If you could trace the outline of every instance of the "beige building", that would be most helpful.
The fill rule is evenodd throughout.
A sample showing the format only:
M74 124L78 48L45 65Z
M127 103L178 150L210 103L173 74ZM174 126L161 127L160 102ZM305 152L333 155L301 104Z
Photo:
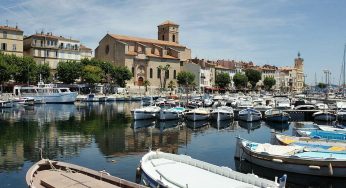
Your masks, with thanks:
M160 87L160 77L162 81L166 73L167 83L168 83L172 80L176 83L176 76L181 71L183 64L191 59L191 50L179 43L179 25L170 21L166 21L158 26L158 39L159 40L112 34L108 34L99 42L99 46L95 50L95 58L111 62L118 66L127 66L132 72L134 76L130 82L128 82L128 86L141 86L144 80L148 80L151 84L151 86ZM160 66L165 66L169 65L169 70L165 73L158 68Z
M11 54L19 56L23 56L23 31L18 28L19 27L0 26L0 51L6 54Z
M294 67L296 71L296 78L293 86L295 91L298 92L302 92L304 89L304 82L305 84L304 77L304 62L303 64L304 59L300 57L300 53L298 51L298 57L294 60L295 62Z
M89 59L90 59L94 56L92 54L93 50L92 49L85 46L81 44L80 47L80 59L86 59L84 58Z

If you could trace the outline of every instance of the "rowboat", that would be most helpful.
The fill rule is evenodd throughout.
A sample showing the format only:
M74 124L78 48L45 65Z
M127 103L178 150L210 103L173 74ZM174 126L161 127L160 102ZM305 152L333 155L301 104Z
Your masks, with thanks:
M322 138L330 140L338 140L345 141L346 139L346 132L338 131L326 131L315 129L296 129L297 134L300 136L311 137L311 138L320 139Z
M185 108L181 107L175 107L167 109L163 109L160 111L160 115L159 117L161 121L172 120L180 119L182 117L183 113L185 110Z
M344 153L333 152L323 151L313 151L305 150L303 146L291 145L293 146L274 145L266 143L263 144L250 141L237 137L237 141L235 157L242 160L246 160L254 164L268 168L289 172L311 175L321 176L338 177L346 177L346 154Z
M118 188L122 187L133 188L144 188L145 186L134 183L111 175L104 171L97 171L80 166L64 162L48 160L49 159L42 159L33 165L27 172L26 177L26 181L29 188L46 188L69 187L73 187L108 188Z
M272 109L265 111L265 118L267 121L278 122L285 122L289 121L290 117L288 113L282 111L282 110L275 109Z
M222 167L218 166L189 157L191 156L171 154L158 151L151 151L142 157L140 166L141 168L142 180L144 184L152 188L161 187L179 188L212 187L224 188L235 187L284 187L286 182L286 176L284 175L279 182L280 183L261 178L253 174L244 174L233 170L227 167Z
M159 117L159 113L161 109L162 108L155 106L146 106L148 107L144 107L136 109L135 109L131 111L133 119L135 120L152 119L157 117L158 115Z
M220 107L219 107L215 109L211 112L211 116L212 118L213 119L217 121L229 120L233 118L234 114L233 109L232 107L222 106Z
M240 111L239 110L238 118L241 120L249 122L255 121L259 121L262 117L262 113L257 110L250 108L248 108Z
M191 121L198 121L205 120L209 119L209 110L208 110L204 108L197 108L185 113L186 118Z

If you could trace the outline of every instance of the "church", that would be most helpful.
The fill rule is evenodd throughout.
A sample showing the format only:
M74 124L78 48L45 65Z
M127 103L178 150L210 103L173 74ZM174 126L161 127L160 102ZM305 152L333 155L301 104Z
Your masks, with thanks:
M153 88L158 88L162 85L164 77L167 78L166 83L168 83L172 80L176 84L177 75L181 70L184 64L191 59L191 50L185 46L179 43L179 25L171 21L166 21L159 25L158 26L158 39L152 39L129 36L114 34L106 34L100 41L98 46L95 50L95 58L101 60L112 62L114 65L121 66L127 66L132 72L133 78L126 84L131 87L136 86L142 86L144 81L148 80ZM169 67L166 72L158 67Z

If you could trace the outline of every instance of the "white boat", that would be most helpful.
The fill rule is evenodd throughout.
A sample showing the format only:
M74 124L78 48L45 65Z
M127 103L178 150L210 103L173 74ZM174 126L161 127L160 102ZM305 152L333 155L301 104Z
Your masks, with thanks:
M299 105L294 107L295 110L314 110L315 108L315 106L313 105L306 104L302 105Z
M311 151L304 146L292 145L287 146L279 145L274 145L267 143L258 143L250 141L237 137L237 142L236 147L235 158L242 160L246 160L256 165L277 170L295 173L319 176L338 177L346 177L346 153L337 152L329 151Z
M316 108L316 109L321 110L328 110L328 108L329 108L327 104L321 103L317 103L315 104Z
M250 97L241 97L240 99L239 97L237 104L237 108L240 109L252 108L253 106L252 98Z
M345 121L346 119L346 109L342 109L338 111L337 110L336 117L337 115L337 120L340 121Z
M281 179L280 183L261 178L253 174L244 174L233 170L227 167L222 167L198 160L185 155L178 155L166 153L158 151L151 151L142 157L140 166L141 168L142 180L145 185L154 188L160 187L179 188L189 188L212 187L224 188L237 187L285 187L286 181L286 174Z
M14 104L12 100L5 100L7 101L4 100L0 100L0 108L11 108L15 105Z
M234 116L233 108L232 107L222 106L220 107L219 107L215 109L211 112L211 115L212 119L219 121L228 120L233 118Z
M149 119L157 118L161 109L160 107L154 106L148 106L146 107L139 108L137 109L131 110L132 116L134 120Z
M278 96L274 97L275 104L275 108L282 109L287 109L291 108L291 103L289 98L285 96Z
M238 119L249 122L253 121L257 121L261 119L262 117L261 111L260 113L259 111L254 109L248 108L249 109L245 109L240 111L239 110Z
M335 121L336 119L336 114L326 111L319 111L314 113L313 113L312 117L313 117L315 121Z
M160 119L162 121L169 120L180 119L182 117L183 113L185 110L185 108L181 107L175 107L167 109L162 109L160 112L159 120Z
M314 125L317 126L320 130L325 131L337 131L346 132L346 129L342 128L335 127L328 125Z
M195 109L194 109L185 113L185 116L188 120L195 121L205 120L209 119L209 114L210 116L209 110L208 110L204 108L197 108Z
M45 84L41 82L36 86L14 86L13 92L15 96L20 97L31 97L35 100L45 101L47 103L74 103L76 99L77 95L77 93L75 92L71 92L69 88L62 88L58 87L54 84Z
M121 187L134 188L144 188L145 186L134 183L111 175L105 171L97 171L80 166L64 162L42 159L36 163L27 171L26 176L26 183L29 188L47 188L70 187L82 187L97 188L101 187L106 188L117 188Z
M270 109L272 110L267 110L264 115L266 120L268 121L279 122L285 122L289 121L290 117L288 113L281 111L283 110L277 109Z
M106 102L107 100L107 96L101 95L97 95L93 93L91 93L87 95L85 100L83 101L86 102Z
M13 102L17 105L32 106L35 104L35 99L32 97L22 97L18 98L15 98Z

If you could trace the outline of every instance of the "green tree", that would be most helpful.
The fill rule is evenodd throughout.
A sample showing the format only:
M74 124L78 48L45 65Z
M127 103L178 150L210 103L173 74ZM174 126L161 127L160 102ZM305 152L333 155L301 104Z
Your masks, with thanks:
M231 81L230 77L228 73L218 73L216 76L215 80L215 84L221 88L226 89L224 88L228 88L228 87L231 82Z
M11 79L12 69L11 71L11 66L3 60L3 59L0 55L0 84L4 84L3 83L8 81Z
M16 82L23 83L32 83L36 81L37 71L37 67L36 63L33 59L33 58L25 56L23 57L18 57L14 55L7 56L7 58L8 61L11 65L13 69L13 78Z
M70 84L75 82L75 80L81 77L82 69L82 64L78 62L74 61L69 61L65 62L59 62L59 63L57 67L57 72L58 80L59 80L66 84Z
M247 77L249 82L250 82L252 89L254 89L255 88L258 81L261 80L261 72L258 71L253 69L249 69L245 71L245 73Z
M263 82L264 86L266 90L271 90L272 87L276 84L276 80L272 77L266 77Z
M94 85L92 84L99 83L101 81L102 77L101 78L102 73L102 69L100 67L91 65L87 65L83 67L82 72L82 76L85 82Z
M37 73L36 80L39 81L40 79L40 75L42 79L45 82L47 82L51 75L50 74L50 68L48 63L44 63L46 64L38 64L37 67Z
M318 88L322 89L326 88L327 85L324 83L320 83L322 82L318 83L317 87L318 85Z
M182 71L177 74L177 82L180 86L185 87L186 97L187 102L186 105L188 102L188 97L189 87L190 87L194 84L195 76L193 73L184 71Z
M145 80L143 81L143 85L145 88L145 92L149 91L148 90L148 86L150 86L150 81L149 80Z
M233 81L236 88L239 89L245 88L247 87L248 79L246 75L241 73L236 73L233 78Z
M112 73L112 77L117 85L121 87L126 87L126 81L131 79L132 78L132 74L130 70L125 66L115 66Z
M160 71L160 86L161 88L165 88L166 87L166 83L169 76L168 74L169 74L170 65L168 64L167 64L164 66L160 65L158 68ZM163 76L163 81L162 79Z
M169 87L170 91L173 91L176 86L174 81L172 79L168 84L168 89Z

